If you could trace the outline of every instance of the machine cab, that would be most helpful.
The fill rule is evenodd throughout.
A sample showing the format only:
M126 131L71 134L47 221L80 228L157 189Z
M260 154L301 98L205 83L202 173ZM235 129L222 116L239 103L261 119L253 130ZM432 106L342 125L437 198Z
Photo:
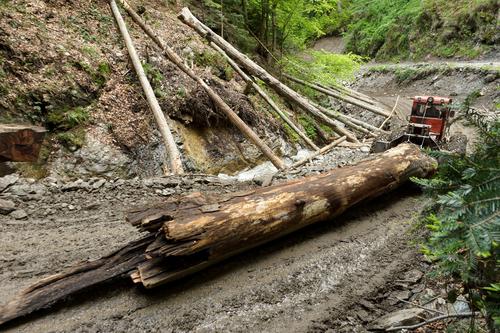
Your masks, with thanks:
M454 116L454 112L449 109L453 99L435 96L415 96L413 100L408 132L415 135L422 136L428 136L439 142L444 137L444 133L448 119Z

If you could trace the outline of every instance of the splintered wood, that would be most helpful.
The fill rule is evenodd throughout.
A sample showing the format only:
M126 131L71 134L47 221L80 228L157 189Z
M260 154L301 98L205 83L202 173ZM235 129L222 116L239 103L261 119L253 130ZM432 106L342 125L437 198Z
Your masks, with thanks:
M82 290L127 274L135 282L150 288L181 278L243 251L253 248L316 222L330 220L361 201L374 198L397 187L413 176L420 177L430 176L437 168L436 161L422 152L415 145L403 144L373 158L348 167L336 169L329 172L272 186L243 192L212 196L196 193L172 198L157 206L137 208L128 214L127 220L142 232L147 232L148 236L127 245L121 249L98 260L77 265L67 271L45 279L24 291L0 309L0 325L14 319L50 305Z

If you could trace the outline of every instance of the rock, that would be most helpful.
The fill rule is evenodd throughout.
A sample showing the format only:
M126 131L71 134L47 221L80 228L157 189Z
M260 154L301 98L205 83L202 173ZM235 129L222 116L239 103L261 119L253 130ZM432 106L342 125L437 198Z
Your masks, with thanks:
M390 299L390 304L392 305L396 304L400 302L400 300L407 300L412 296L412 292L408 290L402 290L404 291L400 291L392 292L389 297Z
M20 209L21 210L16 210L11 213L10 214L9 216L15 219L19 220L27 218L28 215L27 214L24 210Z
M361 152L365 153L369 153L370 151L370 147L364 146L363 145L360 149Z
M405 282L416 283L422 278L424 273L416 269L414 269L409 271L404 274L404 278Z
M15 204L13 201L0 199L0 214L1 214L5 215L10 213L15 210Z
M454 312L458 314L462 314L471 312L471 310L468 302L463 295L459 295L461 296L458 296L456 301L454 302L452 306L453 310L452 312Z
M91 185L92 188L96 190L102 187L106 182L106 180L104 179L100 179L96 181Z
M0 178L0 192L2 192L7 188L12 185L16 183L19 178L20 177L16 174L12 174Z
M62 191L73 191L81 189L85 189L89 188L89 184L81 179L76 180L76 181L66 184L62 187Z
M384 330L391 327L403 326L412 325L422 322L425 311L424 309L416 308L405 309L396 311L385 315L377 319L369 324L368 327L369 330Z

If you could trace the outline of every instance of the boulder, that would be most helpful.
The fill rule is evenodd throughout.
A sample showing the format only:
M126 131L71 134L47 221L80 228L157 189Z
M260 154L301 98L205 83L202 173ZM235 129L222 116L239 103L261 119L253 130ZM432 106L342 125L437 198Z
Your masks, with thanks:
M0 178L0 192L2 192L7 188L12 185L16 183L19 178L20 177L16 174L12 174Z
M377 319L368 325L369 330L379 331L389 329L387 328L402 326L413 325L424 321L425 310L418 308L410 308L396 311L385 315Z
M15 204L13 201L0 199L0 214L5 215L10 213L15 210Z
M16 210L11 213L10 214L9 216L15 219L19 220L24 219L28 217L28 215L25 210L19 209L21 210Z

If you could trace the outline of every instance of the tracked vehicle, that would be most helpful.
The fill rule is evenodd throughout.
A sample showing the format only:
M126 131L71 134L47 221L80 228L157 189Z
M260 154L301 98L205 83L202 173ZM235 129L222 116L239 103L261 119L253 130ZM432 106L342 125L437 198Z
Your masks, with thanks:
M450 140L449 135L450 119L455 116L455 111L451 109L452 99L450 98L435 96L414 96L409 122L405 130L404 134L400 135L395 138L387 140L377 140L372 147L372 152L381 152L396 146L401 143L406 142L410 142L423 147L427 147L433 149L441 149L443 145Z

